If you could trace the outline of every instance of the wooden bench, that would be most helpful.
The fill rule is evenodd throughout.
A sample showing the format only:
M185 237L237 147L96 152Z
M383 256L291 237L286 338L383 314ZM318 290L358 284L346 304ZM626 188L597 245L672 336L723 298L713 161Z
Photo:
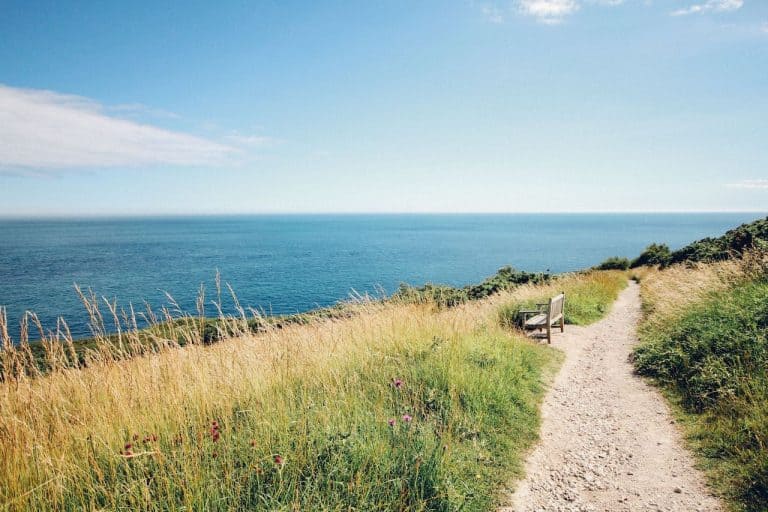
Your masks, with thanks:
M533 310L523 310L519 311L521 327L525 330L539 330L546 329L547 341L551 344L551 333L552 327L560 327L561 332L564 332L564 311L565 293L560 294L551 298L547 303L537 304L537 309Z

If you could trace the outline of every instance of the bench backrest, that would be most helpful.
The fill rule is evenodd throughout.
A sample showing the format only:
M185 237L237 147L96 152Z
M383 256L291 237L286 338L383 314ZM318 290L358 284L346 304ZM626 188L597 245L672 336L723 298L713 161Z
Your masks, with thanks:
M563 315L564 309L564 305L565 295L566 294L562 293L550 299L549 303L548 314L548 320L551 322L556 320Z

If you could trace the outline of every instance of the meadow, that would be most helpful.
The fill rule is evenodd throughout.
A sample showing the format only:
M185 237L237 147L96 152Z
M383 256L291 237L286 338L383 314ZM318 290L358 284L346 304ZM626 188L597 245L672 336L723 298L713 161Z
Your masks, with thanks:
M0 390L0 498L1 510L446 510L488 510L494 506L505 486L521 471L523 455L536 438L539 422L538 408L548 379L558 367L560 354L526 338L500 321L500 311L514 304L565 291L575 311L592 311L569 320L590 322L602 316L626 282L626 272L591 272L554 277L546 283L520 285L449 308L427 301L362 302L346 306L353 313L252 331L248 316L219 319L228 325L225 338L214 344L204 344L198 319L192 316L173 323L173 332L155 330L148 345L145 332L132 327L129 312L116 339L102 332L82 364L64 327L42 339L48 371L41 374L26 344L14 347L4 333ZM98 320L121 315L113 303L103 316L97 301L88 301L90 315ZM602 290L601 300L582 304L586 290Z

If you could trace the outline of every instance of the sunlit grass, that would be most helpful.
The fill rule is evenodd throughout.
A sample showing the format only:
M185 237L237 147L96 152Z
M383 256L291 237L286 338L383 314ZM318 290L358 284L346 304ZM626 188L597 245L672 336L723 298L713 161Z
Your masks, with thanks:
M566 295L564 311L566 324L587 325L603 317L608 311L620 292L627 285L627 272L615 270L613 271L593 271L586 274L571 274L563 276L546 285L519 288L499 295L498 321L502 326L511 327L516 326L519 310L535 308L536 304L546 303L549 298L562 292Z
M66 337L45 340L53 372L44 376L25 369L25 349L12 347L6 337L2 356L4 380L0 387L0 503L5 510L72 510L95 509L144 510L489 510L504 485L521 472L521 456L535 439L539 421L537 410L547 376L558 366L559 354L497 324L497 308L506 300L550 293L560 285L599 291L618 282L609 272L570 276L545 287L526 287L444 311L429 304L354 304L355 315L251 332L247 330L208 347L201 342L193 317L173 328L187 330L164 339L158 333L149 351L135 328L121 332L119 352L113 349L113 339L88 357L87 368L72 368ZM229 319L233 333L246 319ZM187 336L189 343L178 347L179 335Z

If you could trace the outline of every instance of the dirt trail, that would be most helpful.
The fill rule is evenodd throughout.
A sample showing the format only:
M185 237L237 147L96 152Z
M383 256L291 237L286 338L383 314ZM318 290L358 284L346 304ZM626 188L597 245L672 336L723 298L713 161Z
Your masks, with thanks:
M526 476L501 510L505 512L552 511L668 511L683 512L724 510L719 501L710 494L699 471L694 468L691 456L681 445L681 437L665 402L659 394L633 373L628 357L636 339L636 328L640 313L639 286L633 282L622 293L605 319L588 327L566 326L565 333L553 335L553 345L566 352L566 359L543 403L543 422L540 443L529 456L526 465Z

